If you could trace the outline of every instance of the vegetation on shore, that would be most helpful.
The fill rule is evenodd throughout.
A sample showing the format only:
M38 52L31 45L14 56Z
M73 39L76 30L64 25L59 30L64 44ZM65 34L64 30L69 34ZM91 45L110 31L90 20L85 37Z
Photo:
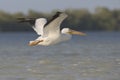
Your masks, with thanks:
M94 31L120 31L120 10L118 9L110 10L106 8L101 7L97 7L99 8L96 8L95 12L92 13L90 12L86 9L66 9L65 11L69 16L64 22L62 25L62 27L69 27L73 29L79 30ZM28 24L24 23L18 23L16 19L16 18L27 17L31 18L32 17L36 18L43 17L47 18L48 20L53 16L56 11L57 10L50 12L52 13L46 13L38 12L33 10L29 10L27 14L21 13L22 12L12 13L13 14L2 11L0 11L0 30L1 32L8 31L30 31L33 29L31 28L30 28Z

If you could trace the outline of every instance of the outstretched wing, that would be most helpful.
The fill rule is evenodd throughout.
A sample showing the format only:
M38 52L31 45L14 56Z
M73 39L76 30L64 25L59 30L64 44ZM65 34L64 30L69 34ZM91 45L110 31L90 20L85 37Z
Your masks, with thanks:
M31 24L33 29L35 30L38 35L43 35L43 30L44 26L47 22L48 21L44 18L37 18L39 19L33 18L17 18L18 22L22 23L23 22L27 22Z
M38 35L43 35L44 30L43 32L44 26L47 22L48 21L44 18L38 18L37 20L36 18L35 25L34 24L33 28L36 32Z
M46 23L44 31L44 34L42 35L46 36L50 35L48 36L53 35L59 35L60 33L60 26L63 21L68 15L62 12L57 12L50 21L51 22Z

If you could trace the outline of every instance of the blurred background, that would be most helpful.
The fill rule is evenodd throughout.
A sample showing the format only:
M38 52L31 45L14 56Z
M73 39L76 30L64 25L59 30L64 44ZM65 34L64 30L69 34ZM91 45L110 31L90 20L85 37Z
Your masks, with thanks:
M8 31L29 31L33 30L29 27L28 26L30 25L24 24L20 24L16 22L16 18L25 17L34 17L36 18L41 17L45 17L49 20L55 13L57 11L61 11L66 12L69 16L66 20L64 24L62 24L62 26L69 27L79 30L94 31L119 31L120 29L120 1L118 0L99 0L101 1L95 0L77 0L73 1L65 0L51 0L53 1L45 0L44 1L32 0L28 1L28 0L25 1L13 0L9 2L6 0L1 0L0 3L0 30L1 32Z

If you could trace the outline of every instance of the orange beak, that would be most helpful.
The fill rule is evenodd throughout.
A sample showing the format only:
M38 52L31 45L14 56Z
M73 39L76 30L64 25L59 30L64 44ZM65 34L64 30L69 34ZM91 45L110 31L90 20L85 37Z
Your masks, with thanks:
M82 36L86 36L86 34L85 33L74 30L70 29L69 34L78 35Z

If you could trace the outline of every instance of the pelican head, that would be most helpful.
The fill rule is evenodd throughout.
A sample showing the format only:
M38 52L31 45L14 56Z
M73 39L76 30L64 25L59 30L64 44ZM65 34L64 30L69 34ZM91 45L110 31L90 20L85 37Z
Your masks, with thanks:
M86 34L85 33L74 30L73 30L69 28L63 28L61 32L63 34L76 35L85 36Z

